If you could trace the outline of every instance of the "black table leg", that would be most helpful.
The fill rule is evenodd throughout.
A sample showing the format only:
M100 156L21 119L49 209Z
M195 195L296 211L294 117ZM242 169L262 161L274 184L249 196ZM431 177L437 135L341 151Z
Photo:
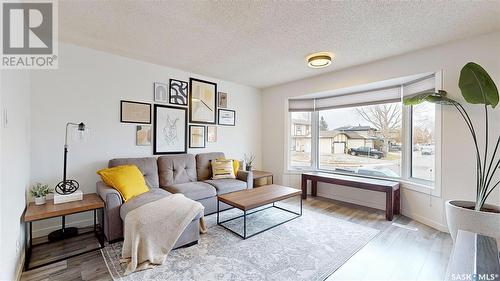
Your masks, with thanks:
M247 213L245 209L244 213L244 217L243 215L244 221L244 232L243 239L246 239L247 238L246 231L246 221Z

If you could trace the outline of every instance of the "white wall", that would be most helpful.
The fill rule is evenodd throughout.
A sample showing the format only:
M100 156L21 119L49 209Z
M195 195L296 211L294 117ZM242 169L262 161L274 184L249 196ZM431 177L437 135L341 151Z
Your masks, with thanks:
M253 153L257 154L256 165L260 166L261 154L261 94L257 89L149 63L134 60L111 54L69 44L61 43L59 47L59 70L34 72L32 84L32 166L31 181L47 183L53 186L62 179L64 131L66 122L84 122L91 128L92 138L86 143L69 142L68 177L77 179L85 193L95 192L95 184L98 178L95 172L106 166L109 159L117 157L139 157L152 155L152 147L140 147L135 145L135 131L136 125L120 123L120 99L153 103L153 82L168 83L170 77L187 81L191 77L217 82L219 91L228 92L228 108L236 110L236 127L218 126L218 143L207 143L206 149L189 149L189 153L216 151L224 151L227 157L242 159L244 153ZM44 234L58 227L59 220L34 224L35 236ZM89 219L89 215L77 215L68 217L69 224ZM88 224L88 220L81 223Z
M500 59L498 51L500 47L500 32L494 33L421 50L414 52L342 70L311 78L296 81L264 89L262 95L263 114L262 119L262 142L263 168L274 172L278 181L300 188L299 175L286 175L285 170L285 104L286 98L369 83L416 74L443 70L443 88L455 99L463 102L458 85L458 79L461 68L469 61L477 62L487 70L498 85L500 85ZM443 109L442 140L442 195L437 197L407 189L402 190L402 208L403 214L442 230L446 230L444 207L445 200L454 199L473 200L475 195L474 165L475 160L471 138L459 114L449 106ZM382 209L385 203L383 194L343 187L335 188L319 183L318 190L319 195L325 196ZM479 134L484 133L481 106L465 105L476 122ZM491 131L493 136L500 135L500 111L498 107L491 114ZM490 196L489 202L500 204L500 194L498 190ZM331 67L335 69L335 61Z
M24 250L24 226L20 220L26 205L26 190L29 186L30 168L30 76L28 71L8 70L2 70L0 79L1 89L0 101L2 113L0 128L0 215L0 280L14 280L22 268L20 262Z

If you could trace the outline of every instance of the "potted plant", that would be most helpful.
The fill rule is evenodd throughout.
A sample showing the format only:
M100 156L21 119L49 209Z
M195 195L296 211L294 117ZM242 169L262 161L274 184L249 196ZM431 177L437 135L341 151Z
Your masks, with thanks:
M32 196L34 197L35 205L41 205L45 204L47 195L53 193L53 189L49 188L49 186L48 185L44 185L40 183L36 183L36 184L32 186L31 193Z
M249 154L251 155L244 154L244 159L246 167L246 171L251 171L253 166L253 162L255 159L255 155L253 154Z
M459 87L466 103L484 105L484 125L485 131L483 141L478 137L477 132L469 114L461 104L454 100L447 97L447 92L441 90L436 93L423 93L413 97L405 98L403 102L407 105L415 105L426 101L429 102L453 106L461 115L473 140L476 159L476 183L475 187L476 197L474 202L470 201L450 200L445 204L448 229L454 241L459 229L475 232L494 237L500 239L500 207L492 205L485 204L486 200L499 185L500 181L496 176L500 168L500 135L492 149L489 140L489 107L495 108L499 102L498 90L494 82L486 71L478 64L469 61L460 71Z

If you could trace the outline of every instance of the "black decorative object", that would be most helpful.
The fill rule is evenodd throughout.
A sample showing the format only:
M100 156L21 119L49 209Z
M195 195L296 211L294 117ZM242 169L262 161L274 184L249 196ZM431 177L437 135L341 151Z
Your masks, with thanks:
M187 82L174 79L170 79L169 84L169 102L170 104L187 106L188 104L188 87L189 83Z
M70 179L69 181L67 178L67 165L68 143L68 130L70 126L76 126L79 133L83 134L86 128L84 123L67 123L66 126L65 142L64 149L64 163L63 176L63 180L56 185L55 190L58 194L65 195L70 194L76 191L79 187L79 183L75 180Z

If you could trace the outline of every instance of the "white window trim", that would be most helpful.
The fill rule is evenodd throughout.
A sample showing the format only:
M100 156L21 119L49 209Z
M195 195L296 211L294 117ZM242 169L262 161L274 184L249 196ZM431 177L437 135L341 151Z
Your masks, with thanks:
M443 111L441 105L436 105L435 116L435 176L435 180L430 185L431 182L410 177L411 171L411 165L405 164L409 162L408 157L410 157L412 152L411 139L411 128L409 128L410 116L410 107L403 106L402 112L403 116L402 123L404 130L402 149L406 153L402 153L401 161L402 165L401 178L392 178L374 177L349 174L350 176L372 178L399 181L402 187L408 189L435 197L442 197L441 189L442 181L441 177L442 167L442 117ZM285 147L284 160L285 166L284 175L299 175L304 172L316 171L335 174L343 174L343 173L327 170L319 169L319 138L315 138L319 132L318 128L319 116L319 111L311 112L311 158L312 162L310 167L291 167L290 164L291 153L289 148L291 144L291 136L290 132L291 126L290 114L288 110L288 97L285 103L285 132L284 141ZM435 89L442 90L442 70L435 71Z

